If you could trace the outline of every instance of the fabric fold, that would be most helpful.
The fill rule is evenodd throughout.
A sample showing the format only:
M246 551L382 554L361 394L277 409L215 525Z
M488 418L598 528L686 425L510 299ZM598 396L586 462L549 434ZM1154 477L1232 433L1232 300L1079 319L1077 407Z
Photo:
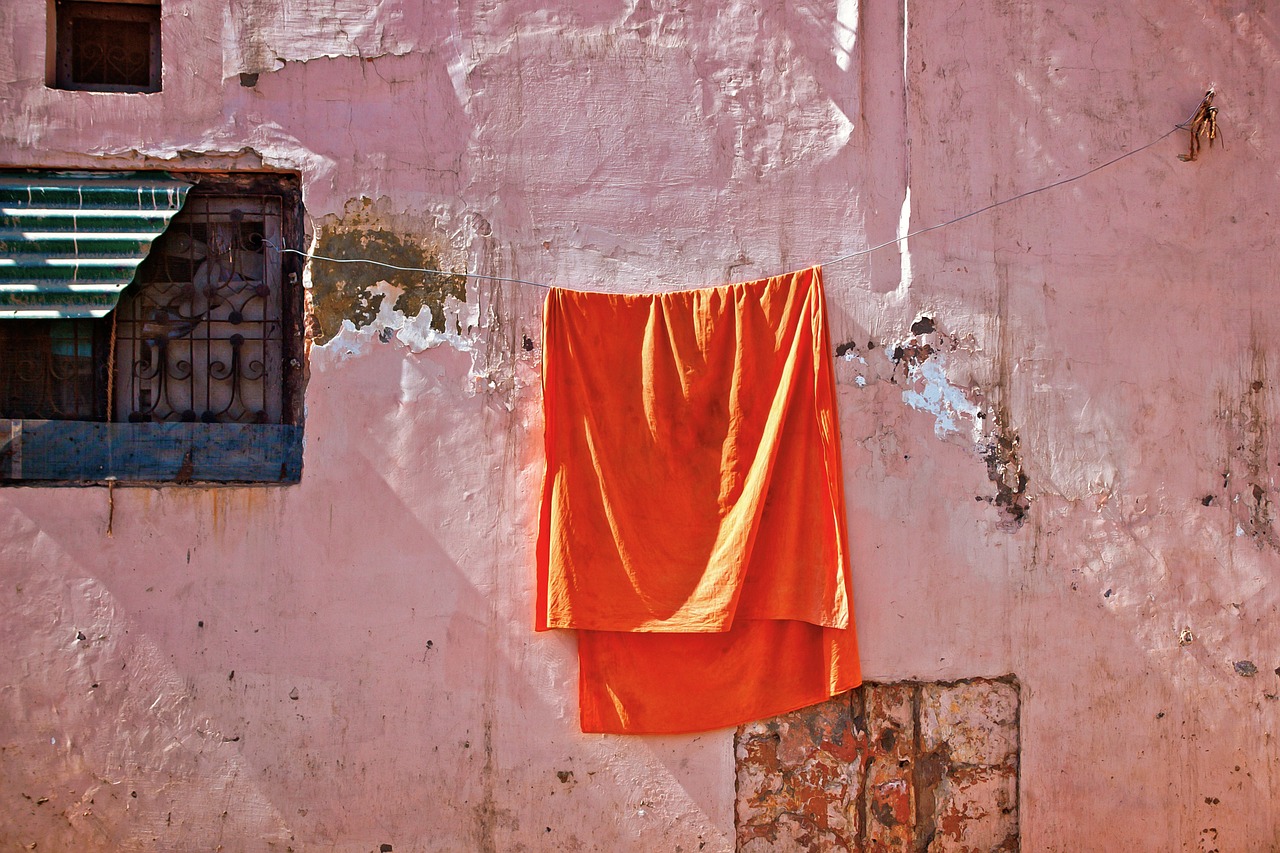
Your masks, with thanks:
M543 489L537 557L536 629L577 629L584 731L687 731L732 724L820 700L859 683L835 396L820 270L816 267L760 281L655 295L627 295L551 290L545 305L543 380L547 468ZM762 652L795 677L758 676ZM676 684L702 685L701 696L676 697ZM703 710L681 709L686 699Z

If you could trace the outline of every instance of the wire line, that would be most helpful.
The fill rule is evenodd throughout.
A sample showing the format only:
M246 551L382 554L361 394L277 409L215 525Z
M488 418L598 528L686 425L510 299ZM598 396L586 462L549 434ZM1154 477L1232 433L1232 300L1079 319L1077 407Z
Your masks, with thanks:
M267 239L264 243L279 252L286 252L310 259L349 264L362 263L400 271L429 273L448 276L454 275L525 284L550 289L555 285L514 278L495 276L471 272L450 272L436 269L400 266L366 258L337 258L325 256L285 247L279 247Z
M1165 140L1179 130L1191 130L1190 123L1195 115L1194 111L1187 120L1173 127L1155 139L1137 148L1130 150L1085 171L989 204L953 218L921 228L879 244L845 253L821 265L828 266L868 254L923 234L950 226L1004 205L1077 181L1144 151ZM545 289L553 289L560 286L535 281L470 272L452 272L436 269L400 266L368 258L335 258L280 246L264 239L265 244L277 251L291 253L307 259L346 264L363 263L399 271L424 273L449 276L457 275L496 281L524 284Z
M994 202L972 211L945 221L921 228L877 245L847 253L825 263L830 265L873 252L908 239L912 237L949 226L1001 206L1081 179L1152 147L1181 129L1186 129L1186 123L1176 125L1168 131L1145 145L1127 152L1079 174Z

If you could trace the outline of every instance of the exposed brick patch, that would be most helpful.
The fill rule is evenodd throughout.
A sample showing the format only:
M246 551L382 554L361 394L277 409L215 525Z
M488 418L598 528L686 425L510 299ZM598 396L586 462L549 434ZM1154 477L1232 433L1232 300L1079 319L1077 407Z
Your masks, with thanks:
M945 683L868 684L821 704L740 727L735 738L737 774L736 826L738 850L747 853L769 850L846 851L853 853L969 853L1018 850L1019 695L1017 681L1013 677Z

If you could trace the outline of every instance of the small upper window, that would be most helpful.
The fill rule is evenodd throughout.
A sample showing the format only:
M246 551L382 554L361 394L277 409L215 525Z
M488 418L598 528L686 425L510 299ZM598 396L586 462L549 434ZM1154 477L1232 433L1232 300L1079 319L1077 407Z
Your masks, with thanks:
M117 92L156 92L161 90L160 25L160 0L145 2L99 2L95 0L56 0L56 87L64 89Z

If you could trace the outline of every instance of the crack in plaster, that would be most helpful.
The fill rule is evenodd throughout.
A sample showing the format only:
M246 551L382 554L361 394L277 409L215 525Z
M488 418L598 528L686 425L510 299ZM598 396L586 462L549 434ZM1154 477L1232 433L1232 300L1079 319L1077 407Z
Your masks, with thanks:
M260 74L278 71L291 62L304 62L314 59L352 57L367 60L385 56L402 56L412 52L416 45L403 41L399 35L406 29L391 22L403 24L403 15L385 11L383 3L373 0L348 9L301 0L283 6L276 0L233 0L228 5L222 28L222 76L225 81L243 74Z

